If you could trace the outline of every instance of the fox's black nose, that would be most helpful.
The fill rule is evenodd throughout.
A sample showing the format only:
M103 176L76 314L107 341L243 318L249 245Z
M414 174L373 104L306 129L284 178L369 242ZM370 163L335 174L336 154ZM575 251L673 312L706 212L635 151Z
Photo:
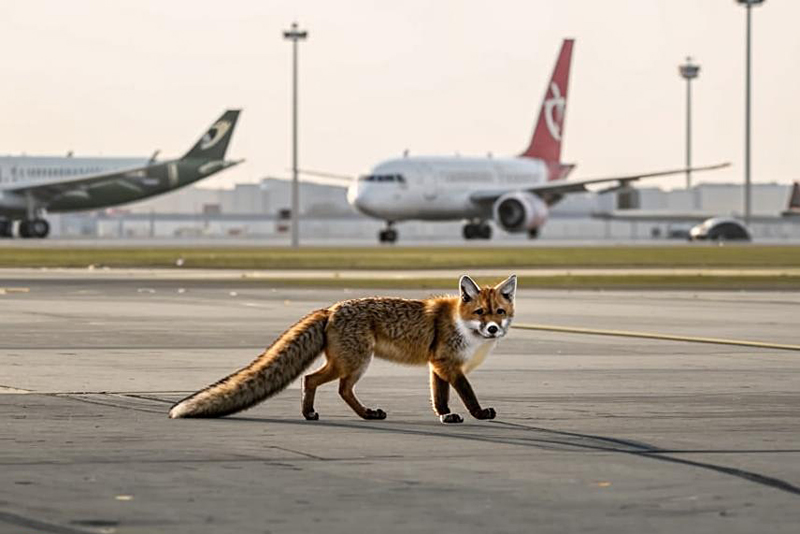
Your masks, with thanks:
M498 331L498 327L494 325L492 325L487 328L487 329L490 334L494 334Z

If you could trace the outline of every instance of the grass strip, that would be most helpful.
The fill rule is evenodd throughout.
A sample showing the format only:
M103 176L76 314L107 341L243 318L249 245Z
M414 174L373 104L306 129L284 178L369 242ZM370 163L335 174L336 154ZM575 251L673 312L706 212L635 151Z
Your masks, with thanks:
M569 247L526 246L516 247L362 247L330 248L310 247L297 250L286 248L118 248L38 248L7 246L0 249L0 267L86 267L90 265L124 268L174 268L179 259L183 268L278 269L360 269L368 270L411 269L461 269L466 271L473 268L602 268L625 267L633 268L724 267L756 268L761 267L800 267L800 246L724 245L691 244L670 246L625 246Z

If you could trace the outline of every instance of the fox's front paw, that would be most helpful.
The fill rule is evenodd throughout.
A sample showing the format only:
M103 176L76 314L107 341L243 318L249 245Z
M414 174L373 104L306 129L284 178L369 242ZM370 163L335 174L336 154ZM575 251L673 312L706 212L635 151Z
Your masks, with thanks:
M477 411L471 415L477 419L484 420L488 420L496 418L496 412L494 408L488 407L490 408L485 408Z
M462 423L464 420L462 416L458 414L454 413L450 413L446 414L440 415L440 421L445 424L451 424Z
M303 415L307 421L315 421L319 419L319 414L314 411L310 411L312 412L304 413Z
M381 420L386 419L387 415L386 412L381 409L367 409L362 417L367 420Z

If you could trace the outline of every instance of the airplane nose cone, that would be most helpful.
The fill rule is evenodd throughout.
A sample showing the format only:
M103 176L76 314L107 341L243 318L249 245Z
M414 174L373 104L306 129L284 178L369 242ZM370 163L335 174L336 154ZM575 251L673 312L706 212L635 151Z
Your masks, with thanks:
M349 204L360 210L361 208L361 195L359 189L358 183L353 183L348 187L347 194L347 200Z
M367 188L362 184L356 182L349 187L347 193L347 200L352 206L362 213L372 216L370 205L373 203L368 201Z

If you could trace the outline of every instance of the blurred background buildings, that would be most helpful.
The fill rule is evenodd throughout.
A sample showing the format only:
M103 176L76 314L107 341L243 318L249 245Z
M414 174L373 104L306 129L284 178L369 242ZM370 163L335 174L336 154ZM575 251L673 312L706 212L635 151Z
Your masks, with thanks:
M258 183L240 183L231 188L206 188L194 186L143 202L109 210L52 216L53 236L68 237L131 238L200 237L232 237L289 240L291 181L265 177ZM678 236L693 224L688 223L609 221L593 218L592 213L617 209L618 197L613 194L582 193L569 195L552 210L551 217L540 239L667 239L672 233ZM382 223L357 214L346 201L346 188L305 182L300 184L300 236L313 239L342 238L374 242ZM742 184L707 183L695 185L690 189L663 190L656 187L638 187L639 209L678 212L707 211L720 215L741 214ZM786 206L791 186L773 183L760 183L753 186L753 215L778 215ZM437 223L412 222L401 223L403 240L416 238L451 240L461 240L461 222ZM800 239L800 225L788 223L756 224L752 225L754 237L765 239ZM513 236L497 230L494 240L525 240L525 236Z

